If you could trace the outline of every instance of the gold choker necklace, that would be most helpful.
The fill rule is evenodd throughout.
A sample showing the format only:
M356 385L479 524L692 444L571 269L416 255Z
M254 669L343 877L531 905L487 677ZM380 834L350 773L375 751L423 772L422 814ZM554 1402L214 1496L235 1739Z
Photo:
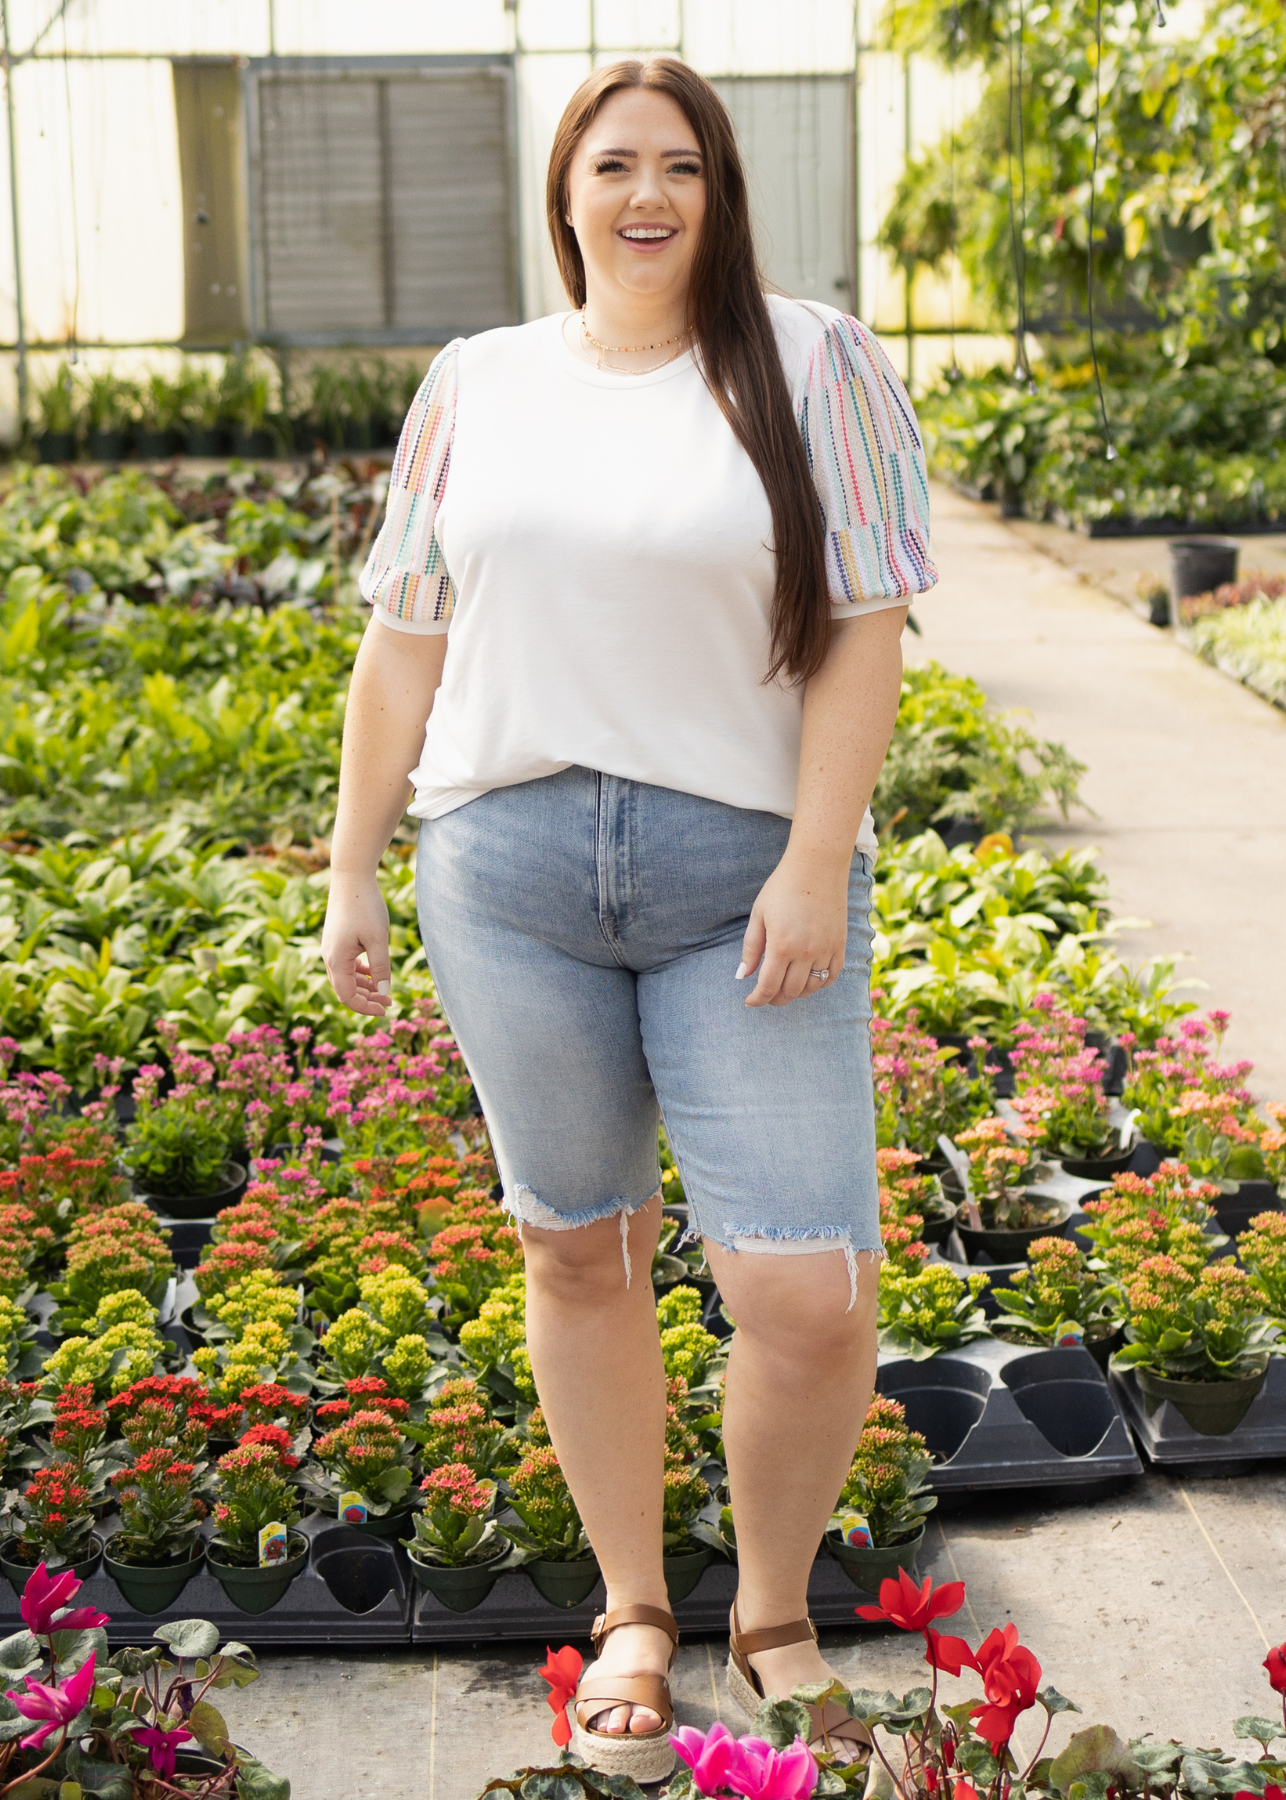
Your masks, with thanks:
M579 324L584 341L598 353L597 367L602 370L605 366L601 358L611 354L631 354L657 350L679 343L690 335L690 328L685 327L683 331L659 342L633 346L614 346L603 343L590 334L586 321L586 309L583 305L579 314ZM663 366L674 358L670 357L646 369L618 369L610 372L630 374L647 374Z

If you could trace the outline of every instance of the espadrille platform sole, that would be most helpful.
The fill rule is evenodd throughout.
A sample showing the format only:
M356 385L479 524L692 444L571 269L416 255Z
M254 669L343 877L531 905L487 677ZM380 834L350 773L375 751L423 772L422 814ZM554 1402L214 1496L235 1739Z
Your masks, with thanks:
M604 1641L614 1629L631 1624L644 1624L665 1632L671 1643L667 1674L617 1675L597 1673L597 1665L581 1680L571 1704L572 1750L600 1775L632 1777L639 1785L660 1781L670 1774L676 1759L669 1737L675 1720L667 1675L677 1653L678 1629L670 1612L642 1603L619 1608L597 1618L591 1636L596 1657L601 1658ZM616 1706L634 1706L654 1711L662 1721L659 1729L646 1735L610 1734L591 1729L589 1722Z
M671 1773L676 1760L667 1729L643 1737L624 1734L608 1734L586 1730L573 1720L571 1750L598 1774L610 1776L628 1776L641 1785L657 1782L666 1778Z

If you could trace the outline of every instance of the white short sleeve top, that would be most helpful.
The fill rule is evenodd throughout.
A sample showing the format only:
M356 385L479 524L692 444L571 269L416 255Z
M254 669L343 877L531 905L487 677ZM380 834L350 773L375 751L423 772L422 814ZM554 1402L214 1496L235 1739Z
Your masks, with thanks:
M792 818L797 785L803 690L782 681L765 684L775 572L770 507L759 477L714 400L691 353L641 377L601 371L581 360L565 342L563 314L449 343L435 360L408 414L392 470L386 516L359 584L380 620L396 632L449 633L450 645L414 782L413 815L433 819L492 789L553 774L573 764ZM769 305L824 521L829 596L837 619L902 604L937 581L929 550L927 486L921 440L908 397L871 332L832 308L769 296ZM876 848L869 812L857 848Z

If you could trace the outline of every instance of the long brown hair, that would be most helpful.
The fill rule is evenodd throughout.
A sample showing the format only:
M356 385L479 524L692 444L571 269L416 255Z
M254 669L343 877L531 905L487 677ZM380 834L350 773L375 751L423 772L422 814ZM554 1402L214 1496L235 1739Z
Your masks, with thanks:
M829 613L821 511L781 362L755 254L745 175L729 115L713 86L685 63L670 57L618 61L593 72L570 99L554 137L547 177L547 218L560 274L574 307L586 300L585 262L566 215L568 174L578 144L608 95L623 89L649 88L675 100L697 137L703 160L707 197L705 220L693 263L687 315L707 385L761 479L771 507L776 566L768 679L782 673L801 682L819 669L829 643Z

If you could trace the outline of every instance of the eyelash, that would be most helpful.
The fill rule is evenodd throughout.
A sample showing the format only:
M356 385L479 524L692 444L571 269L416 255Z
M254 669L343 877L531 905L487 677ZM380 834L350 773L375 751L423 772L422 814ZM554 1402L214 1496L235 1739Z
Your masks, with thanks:
M625 164L618 159L607 159L594 163L593 170L596 175L625 172ZM668 172L672 174L699 176L701 172L700 165L693 161L685 161L673 163Z

